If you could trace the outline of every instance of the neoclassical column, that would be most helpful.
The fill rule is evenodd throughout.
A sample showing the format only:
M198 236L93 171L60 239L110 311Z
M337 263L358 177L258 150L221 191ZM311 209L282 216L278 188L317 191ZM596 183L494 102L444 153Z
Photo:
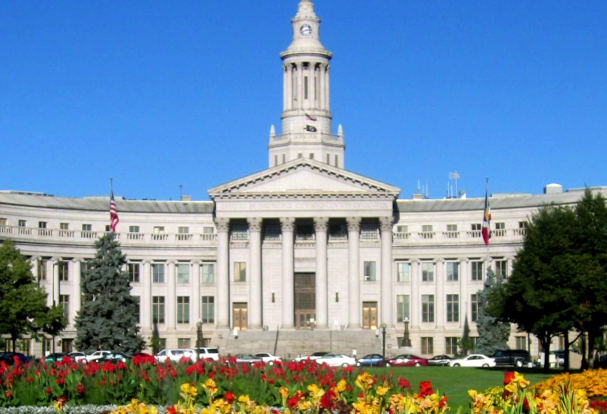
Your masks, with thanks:
M249 242L249 269L249 329L261 329L262 325L262 304L261 297L262 293L261 286L261 238L262 218L248 218Z
M507 258L506 256L507 264L506 269L507 275L505 276L509 277L512 275L513 267L513 263L514 259L512 256L508 256Z
M435 314L435 326L439 328L444 327L445 323L445 315L446 311L445 306L446 298L444 293L445 267L444 259L439 258L435 260L436 264L436 276L435 278L436 288L435 307L436 305Z
M304 99L303 92L303 62L298 62L297 65L297 94L298 104L295 109L303 109L303 103Z
M228 235L229 229L229 218L217 218L215 223L217 231L217 302L216 306L217 314L217 328L229 328L230 303L229 299L229 239Z
M39 265L40 257L32 257L30 260L31 270L33 275L36 282L39 282Z
M410 297L411 327L419 330L421 318L421 300L419 292L419 285L421 276L419 271L420 265L419 259L412 259L411 262L411 299Z
M72 295L72 299L70 305L71 309L70 314L70 324L73 325L75 324L75 318L81 307L81 274L82 258L76 258L71 262L73 262Z
M319 71L320 85L319 92L320 96L319 103L320 109L324 110L325 108L325 80L326 64L322 63L320 65Z
M142 329L147 330L152 330L152 289L151 260L144 260L142 264L143 266L142 273L143 281L143 291L141 299L141 319Z
M283 315L282 328L285 329L293 328L294 324L294 237L294 232L295 218L280 218L282 231L283 275L282 283L283 285L282 294L283 300L282 313Z
M176 329L176 270L175 261L172 260L167 263L167 295L166 308L167 312L166 327L168 330L172 330Z
M192 309L193 313L193 318L191 318L190 326L195 327L197 322L201 319L201 282L200 265L200 261L191 261L191 271L193 287Z
M325 90L326 98L326 102L325 100L326 108L324 109L329 110L330 108L330 97L329 90L330 92L329 80L329 76L330 66L331 65L327 64L326 75L326 92Z
M59 306L60 286L59 276L58 272L59 263L61 260L61 258L55 257L50 260L52 265L51 278L51 286L52 306Z
M359 256L360 232L361 217L347 217L348 235L348 297L349 329L355 329L360 328L361 324L360 293Z
M393 316L394 312L393 299L394 301L392 267L392 239L393 217L380 217L381 241L381 323L385 323L389 327L394 326L394 320Z
M288 109L288 72L287 65L283 65L283 111L289 110Z
M328 218L324 217L315 217L314 221L316 237L316 324L317 328L328 328L328 283L327 278L328 274L327 269L327 240Z
M465 257L459 259L460 267L460 327L463 327L467 318L470 324L469 316L467 314L469 307L468 303L469 303L468 287L469 279L469 258Z

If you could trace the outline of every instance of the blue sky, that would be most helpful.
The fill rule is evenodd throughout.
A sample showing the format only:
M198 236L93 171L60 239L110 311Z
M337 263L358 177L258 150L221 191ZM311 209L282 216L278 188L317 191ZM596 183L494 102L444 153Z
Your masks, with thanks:
M282 75L279 55L291 42L290 18L296 14L297 0L53 1L4 0L0 4L0 140L2 147L0 189L35 191L70 197L107 194L109 176L114 178L115 193L129 198L178 199L179 185L196 199L208 199L207 189L266 168L268 135L272 123L279 129L282 100ZM321 41L334 55L331 65L331 104L334 132L341 123L346 136L346 169L401 187L401 199L415 193L418 180L429 183L430 198L444 198L450 170L460 172L459 187L473 197L484 196L485 176L490 178L490 192L541 192L545 184L556 182L567 188L607 185L607 23L607 1L599 0L576 2L556 0L502 1L316 0L315 10L322 19Z

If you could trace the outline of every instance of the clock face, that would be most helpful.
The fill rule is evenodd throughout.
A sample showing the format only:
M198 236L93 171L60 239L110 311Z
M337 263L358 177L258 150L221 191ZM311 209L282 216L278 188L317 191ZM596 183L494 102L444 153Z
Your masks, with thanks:
M300 31L301 35L306 36L307 36L311 35L312 31L311 25L305 24L301 26Z

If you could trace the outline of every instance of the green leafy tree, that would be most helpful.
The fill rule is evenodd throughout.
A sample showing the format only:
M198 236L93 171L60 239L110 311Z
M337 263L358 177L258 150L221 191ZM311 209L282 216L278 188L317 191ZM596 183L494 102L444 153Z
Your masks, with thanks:
M14 349L18 339L26 335L36 337L41 332L52 334L61 332L67 324L62 310L59 306L47 307L46 302L47 293L38 286L31 271L31 265L15 247L11 240L5 240L0 248L0 334L9 335Z
M507 341L510 335L510 324L499 320L489 313L489 298L491 293L500 283L496 283L496 279L493 271L490 267L487 272L487 276L484 285L484 289L478 293L478 305L477 328L479 336L477 340L477 352L489 356L493 354L498 350L508 349Z
M131 287L128 272L124 271L126 260L112 232L101 237L95 244L97 251L94 259L89 262L81 281L81 290L83 297L83 302L76 318L77 335L74 346L82 352L91 352L99 349L121 351L127 353L133 353L141 351L146 344L139 332L137 317L139 306L138 299L130 295Z

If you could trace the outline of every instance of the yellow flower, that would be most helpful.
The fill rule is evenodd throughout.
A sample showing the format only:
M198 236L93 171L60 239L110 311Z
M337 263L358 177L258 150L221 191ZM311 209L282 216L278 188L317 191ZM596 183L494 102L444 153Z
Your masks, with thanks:
M286 388L282 387L279 388L279 393L282 397L284 399L288 397L288 390Z
M309 392L311 397L315 399L320 399L325 393L325 391L321 389L315 384L309 384L307 388Z
M192 386L188 383L183 383L180 388L184 395L193 397L197 395L197 391L196 387Z
M377 388L376 393L381 396L387 395L385 394L391 389L388 387L380 386L378 387Z
M361 389L366 390L367 390L371 389L374 381L372 376L369 373L365 372L358 376L355 382L356 386Z
M341 393L345 391L347 387L347 381L343 379L341 379L337 384L336 388L339 393Z

